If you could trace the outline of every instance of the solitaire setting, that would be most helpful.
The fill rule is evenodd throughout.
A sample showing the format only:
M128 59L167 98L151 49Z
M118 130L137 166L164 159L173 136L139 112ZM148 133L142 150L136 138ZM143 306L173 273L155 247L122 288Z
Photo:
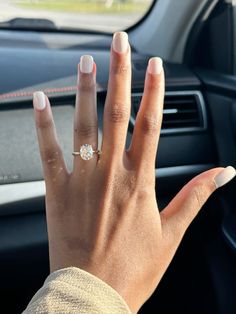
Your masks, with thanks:
M91 160L89 159L93 158L94 153L97 153L99 155L102 153L98 150L93 150L92 146L89 144L85 144L81 146L79 152L72 152L73 156L77 156L78 155L84 160Z

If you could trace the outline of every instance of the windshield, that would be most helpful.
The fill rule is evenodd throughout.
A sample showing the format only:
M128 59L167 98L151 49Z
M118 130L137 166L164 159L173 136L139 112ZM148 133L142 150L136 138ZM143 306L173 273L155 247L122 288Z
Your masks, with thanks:
M32 25L37 25L37 23L28 19L41 19L41 28L45 22L45 27L49 26L59 28L70 28L111 32L128 28L141 19L151 6L153 0L71 0L0 0L0 23L4 26L3 22L8 26L14 25L15 27L20 22L20 26L24 27L24 22L23 18L28 20L25 24L28 28ZM7 24L6 22L11 22Z

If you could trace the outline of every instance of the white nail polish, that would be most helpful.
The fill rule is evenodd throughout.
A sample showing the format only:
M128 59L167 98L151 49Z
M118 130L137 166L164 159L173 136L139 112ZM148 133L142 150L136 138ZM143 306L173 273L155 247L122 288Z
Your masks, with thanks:
M217 175L214 179L216 187L218 188L224 185L230 181L235 177L236 173L236 171L234 167L230 166L228 166Z
M41 110L45 109L46 105L46 100L44 92L40 91L38 91L33 94L33 104L35 108L35 109L40 110Z
M93 57L89 55L83 55L82 57L81 55L80 62L80 71L83 73L91 73L93 70L93 66L94 60L93 62Z
M151 74L158 75L162 72L163 66L163 62L161 58L157 57L154 57L150 59L148 63L148 72Z
M128 34L125 32L117 32L113 35L113 39L112 46L115 52L120 53L125 53L127 51L128 47Z

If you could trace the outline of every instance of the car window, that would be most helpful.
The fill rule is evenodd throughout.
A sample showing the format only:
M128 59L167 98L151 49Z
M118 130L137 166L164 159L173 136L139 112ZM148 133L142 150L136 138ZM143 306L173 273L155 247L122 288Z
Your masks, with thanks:
M101 31L112 32L128 28L140 20L147 12L152 4L153 0L69 0L0 0L0 24L8 22L10 26L31 27L40 26L62 28L70 28ZM30 21L29 19L35 19Z

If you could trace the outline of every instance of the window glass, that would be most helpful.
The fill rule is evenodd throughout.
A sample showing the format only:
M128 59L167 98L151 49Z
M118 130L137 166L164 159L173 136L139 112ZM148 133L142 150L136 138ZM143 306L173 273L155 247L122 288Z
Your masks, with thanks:
M10 25L18 26L20 22L22 28L24 25L29 28L34 22L34 27L38 25L42 27L44 22L46 26L63 28L68 27L72 28L111 32L128 28L140 20L150 7L153 1L154 0L0 0L0 22L7 22L16 18L26 18L43 19L42 21L18 20L11 21Z

